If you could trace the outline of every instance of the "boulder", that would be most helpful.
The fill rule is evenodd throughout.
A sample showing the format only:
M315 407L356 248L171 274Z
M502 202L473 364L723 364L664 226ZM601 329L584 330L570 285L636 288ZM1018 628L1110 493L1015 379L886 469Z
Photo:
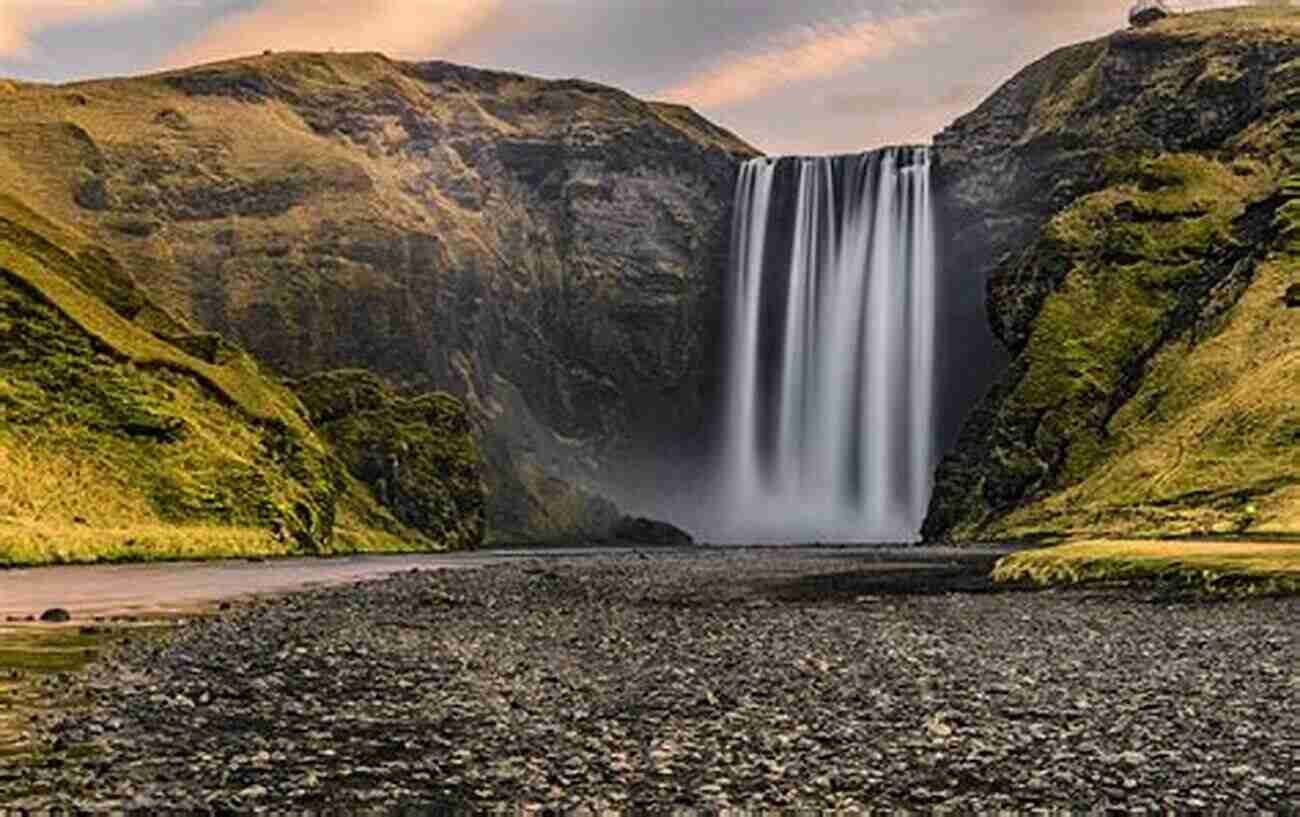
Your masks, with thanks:
M612 540L621 543L665 547L692 547L695 543L694 538L687 532L669 523L657 520L627 516L619 520L613 527L610 535Z
M65 623L71 620L71 615L66 609L60 608L52 608L45 611L40 617L40 621L46 623Z

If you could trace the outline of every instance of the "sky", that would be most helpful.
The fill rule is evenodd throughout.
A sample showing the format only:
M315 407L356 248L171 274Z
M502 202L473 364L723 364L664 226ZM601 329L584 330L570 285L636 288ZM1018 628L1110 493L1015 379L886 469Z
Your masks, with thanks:
M620 87L639 96L687 104L771 155L855 152L888 144L924 143L1026 65L1059 46L1104 35L1124 26L1130 0L0 0L0 77L53 82L142 73L270 50L380 51L404 60L440 59L555 78L579 77ZM1183 6L1235 4L1210 0L1184 0Z

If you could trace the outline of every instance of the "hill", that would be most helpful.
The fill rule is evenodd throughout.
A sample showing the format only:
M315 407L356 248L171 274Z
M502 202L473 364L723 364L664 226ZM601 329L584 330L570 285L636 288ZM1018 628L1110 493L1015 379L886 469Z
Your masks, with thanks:
M949 265L986 278L991 326L1012 357L1008 370L966 425L958 448L942 465L925 535L957 540L1092 535L1208 533L1269 536L1300 533L1300 311L1295 306L1300 264L1300 11L1277 8L1194 13L1061 50L1029 68L937 138L942 189L949 203Z
M403 63L375 54L270 54L151 76L53 86L11 83L0 108L0 191L109 250L160 307L244 347L279 376L299 378L331 369L366 369L403 391L447 390L466 401L483 428L490 467L492 526L500 537L548 535L582 527L605 510L578 486L608 481L615 452L654 451L684 428L684 451L702 428L712 387L720 293L736 164L754 149L685 108L641 101L614 89L580 81L549 81L440 63Z

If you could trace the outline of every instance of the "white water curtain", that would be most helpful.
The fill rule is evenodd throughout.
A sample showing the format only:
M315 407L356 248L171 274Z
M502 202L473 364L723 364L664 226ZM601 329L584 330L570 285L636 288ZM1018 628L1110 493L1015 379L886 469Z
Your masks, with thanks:
M934 464L935 240L928 151L923 148L891 148L858 156L755 160L742 167L737 192L732 258L725 458L722 474L728 504L724 537L733 541L810 542L901 542L917 540L931 491Z

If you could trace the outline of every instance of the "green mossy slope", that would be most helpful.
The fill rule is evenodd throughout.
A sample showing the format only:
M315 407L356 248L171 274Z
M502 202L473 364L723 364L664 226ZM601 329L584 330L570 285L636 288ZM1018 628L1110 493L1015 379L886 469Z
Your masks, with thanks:
M1189 14L1057 52L1028 69L939 138L964 255L988 260L989 313L995 333L1011 354L1010 370L969 420L957 449L940 467L925 537L950 540L1229 533L1263 535L1300 532L1300 310L1288 306L1288 292L1300 282L1297 230L1300 130L1300 10L1256 8Z
M1283 295L1300 277L1294 232L1294 200L1283 182L1286 164L1246 158L1220 160L1196 153L1117 158L1108 170L1110 185L1077 201L1047 224L1036 244L1017 260L1011 279L1061 281L1044 301L1006 381L988 432L989 453L975 473L950 468L945 475L979 482L965 506L945 506L958 520L948 533L951 538L1300 531L1300 318L1300 312L1286 307Z
M430 540L407 528L375 504L310 425L305 407L291 391L265 376L250 357L207 336L188 334L185 326L151 305L113 258L10 200L0 203L0 565L261 555L325 554L364 549L427 549L474 544L455 528L455 507L442 520L448 537ZM469 469L475 467L473 440L461 444ZM465 527L481 524L481 512L466 511ZM339 514L345 517L346 536L334 535Z
M1179 316L1177 301L1150 335L1109 369L1127 379L1109 392L1128 399L1105 403L1107 414L1072 438L1072 454L1058 480L1068 488L1009 515L998 528L1012 535L1064 530L1073 533L1292 533L1300 531L1300 312L1284 304L1286 289L1300 281L1300 253L1282 237L1281 220L1288 217L1274 197L1258 205L1258 220L1274 219L1260 235L1261 247L1238 247L1238 252L1272 248L1257 258L1240 259L1226 275L1211 279L1199 312ZM1099 327L1123 320L1140 327L1141 320L1113 304ZM1050 361L1062 361L1063 355L1031 342L1031 348ZM1215 244L1226 260L1234 257L1230 238ZM1059 327L1065 321L1047 311L1043 317ZM1068 302L1069 288L1052 296Z

